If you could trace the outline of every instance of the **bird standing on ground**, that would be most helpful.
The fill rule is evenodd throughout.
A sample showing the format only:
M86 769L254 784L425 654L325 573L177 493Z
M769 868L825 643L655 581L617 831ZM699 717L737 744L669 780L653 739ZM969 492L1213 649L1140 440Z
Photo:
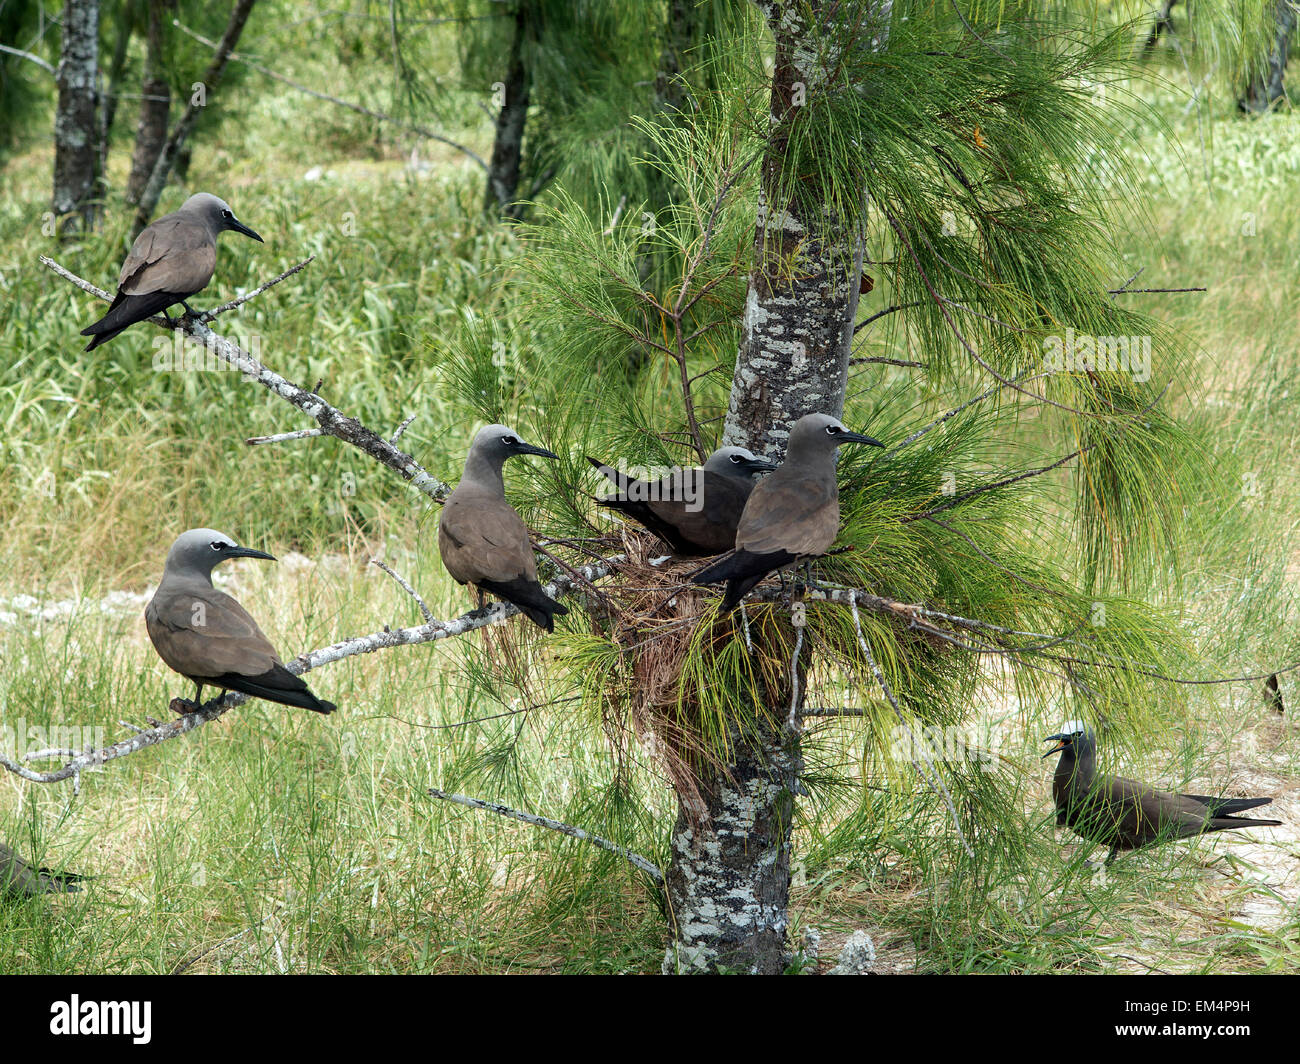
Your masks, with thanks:
M1092 731L1080 721L1068 722L1059 733L1044 740L1058 743L1042 757L1060 754L1052 785L1058 825L1068 826L1077 834L1090 841L1111 846L1106 862L1110 864L1120 850L1130 850L1153 843L1225 830L1280 825L1280 820L1243 818L1230 815L1271 803L1272 798L1247 798L1235 799L1162 791L1130 779L1097 774L1095 766L1096 740Z
M522 441L514 431L500 424L483 427L476 435L467 456L461 480L444 505L439 524L438 545L445 568L459 584L473 584L479 591L481 605L483 592L488 592L517 606L524 614L548 632L553 631L553 616L567 614L567 608L551 599L538 583L536 563L526 526L505 498L502 466L509 457L531 454L553 459L558 455Z
M768 574L805 559L824 555L834 542L839 528L838 485L834 468L837 447L850 442L883 447L883 443L871 437L847 430L839 420L828 414L813 413L800 418L791 429L786 455L781 465L753 488L738 524L733 551L692 575L693 584L728 582L721 609L724 614L734 608L746 594Z
M598 504L626 514L660 537L678 556L714 555L733 549L738 522L755 484L754 473L777 469L776 465L740 447L725 447L714 452L700 469L679 469L655 482L636 480L591 457L587 460L618 488L617 493L598 500Z
M0 896L30 897L46 893L74 892L82 889L76 884L83 878L75 873L56 873L47 868L34 868L5 845L0 844Z
M84 349L88 351L110 340L131 325L148 318L180 302L191 316L197 316L186 300L209 285L215 269L217 236L223 231L235 231L263 243L261 236L238 220L229 206L216 196L204 192L190 197L178 210L151 223L137 237L121 269L116 296L103 317L80 332L93 338Z
M318 699L301 678L288 671L255 621L234 598L212 586L211 570L223 561L238 558L276 559L266 553L237 545L230 537L214 530L199 528L184 532L171 547L160 584L144 612L151 642L165 663L197 685L193 707L199 708L203 686L237 691L265 700L327 714L335 710L335 704Z

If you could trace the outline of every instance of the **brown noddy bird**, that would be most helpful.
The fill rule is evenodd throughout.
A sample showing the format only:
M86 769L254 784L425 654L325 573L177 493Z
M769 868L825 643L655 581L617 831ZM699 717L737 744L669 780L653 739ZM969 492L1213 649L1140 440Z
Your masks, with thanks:
M502 466L509 457L531 454L553 459L558 455L527 443L505 425L487 425L476 434L467 457L462 478L445 503L439 522L438 543L444 566L459 584L471 584L477 588L482 606L482 593L488 592L511 603L548 632L553 631L553 615L569 613L566 607L548 597L538 581L536 564L526 525L505 498Z
M120 271L116 296L103 317L80 332L93 338L84 350L90 351L132 325L180 303L191 316L197 316L186 300L209 285L215 269L217 236L223 231L235 231L263 243L257 233L237 219L229 205L214 195L200 193L190 197L178 210L157 220L144 229L136 239Z
M1272 798L1227 798L1162 791L1131 779L1097 774L1095 766L1096 740L1092 731L1080 721L1068 722L1060 732L1043 740L1058 743L1042 757L1060 753L1052 784L1058 825L1069 826L1075 833L1092 842L1111 846L1106 863L1111 863L1120 850L1130 850L1150 844L1231 829L1281 825L1279 820L1246 818L1230 815L1271 803Z
M195 709L200 705L203 686L237 691L269 701L326 714L335 711L335 704L318 699L301 678L288 671L255 621L233 597L213 587L210 571L220 562L241 557L276 560L267 553L240 546L223 533L203 528L189 530L178 537L169 551L162 579L144 614L151 641L165 664L196 684Z
M768 574L795 563L825 554L836 538L839 526L838 486L835 469L837 447L850 442L883 447L883 442L849 430L837 419L829 414L815 413L800 418L791 429L785 459L778 468L753 487L738 525L733 551L692 575L693 584L728 582L721 609L725 615Z
M733 549L740 516L755 485L754 473L775 470L776 464L757 457L743 447L724 447L714 452L700 469L676 469L657 481L640 481L590 457L588 461L616 486L617 493L598 500L598 504L623 513L659 536L676 554L686 556L714 555Z
M0 843L0 895L28 897L46 893L75 892L81 889L77 884L83 877L74 873L58 873L44 867L34 868L5 845Z

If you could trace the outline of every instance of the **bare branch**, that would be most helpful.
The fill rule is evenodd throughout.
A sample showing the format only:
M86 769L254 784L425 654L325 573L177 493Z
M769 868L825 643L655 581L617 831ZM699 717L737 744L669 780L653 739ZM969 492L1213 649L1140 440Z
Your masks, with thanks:
M6 53L12 55L25 59L37 65L47 72L52 75L57 76L55 67L44 59L32 53L15 48L6 45L0 44L0 52Z
M406 418L400 423L389 441L391 445L396 445L397 442L409 427L416 419L418 415L414 414Z
M207 324L221 314L238 307L299 272L312 262L316 256L312 255L279 275L248 293L199 315L198 319L202 324Z
M405 591L415 600L427 625L434 622L434 617L428 606L422 598L408 582L400 575L378 558L372 558L371 562L387 574Z
M320 428L310 428L275 434L276 435L247 438L245 442L249 445L259 445L276 443L321 436L325 434Z
M552 819L523 812L498 804L457 794L451 794L429 787L428 792L431 796L465 806L489 811L530 824L547 828L578 839L586 841L624 858L653 879L657 884L662 885L665 880L664 874L660 868L647 859L634 852L584 830Z
M172 319L156 316L149 321L171 330L181 332L202 345L218 357L317 421L323 435L334 436L355 447L401 475L418 490L437 502L442 502L451 489L426 471L412 456L400 450L355 419L346 415L319 396L296 385L264 366L234 342L222 337L201 321L186 317ZM40 261L74 285L106 301L112 300L110 294L70 272L46 256L41 256Z
M451 621L430 621L422 625L398 629L388 629L352 638L300 655L285 665L292 674L301 675L326 664L392 647L418 645L466 634L520 613L515 605L499 602L469 612ZM177 738L214 719L248 700L249 696L234 692L228 692L175 719L145 730L104 748L79 754L60 768L46 772L36 772L0 754L0 766L32 782L51 783L74 777L79 779L80 772L137 752L161 742ZM561 574L544 589L554 599L570 593L578 581ZM619 559L614 558L604 564L581 567L581 580L591 581L607 574Z

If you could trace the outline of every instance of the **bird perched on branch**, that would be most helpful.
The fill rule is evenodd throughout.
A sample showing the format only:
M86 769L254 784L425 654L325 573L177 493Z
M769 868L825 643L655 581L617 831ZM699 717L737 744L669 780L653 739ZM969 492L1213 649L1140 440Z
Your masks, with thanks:
M1120 850L1129 850L1155 843L1225 830L1280 825L1280 820L1246 818L1230 815L1271 803L1272 798L1226 798L1162 791L1130 779L1097 774L1095 766L1096 738L1083 722L1072 721L1044 741L1058 743L1042 757L1060 753L1052 784L1058 825L1068 826L1077 834L1090 841L1111 846L1105 863L1110 864Z
M44 867L34 868L5 845L0 844L0 896L27 897L48 893L75 892L81 889L77 884L83 877L74 873L58 873Z
M733 551L691 575L693 584L728 582L721 609L725 615L768 574L798 562L825 554L834 542L839 528L838 485L835 470L835 458L838 447L849 442L884 447L883 442L849 430L832 415L813 413L800 418L791 429L784 462L753 488L739 521Z
M318 699L301 678L286 669L271 643L236 599L212 586L211 572L216 565L235 558L276 559L268 553L237 545L230 537L212 529L191 529L177 538L168 554L162 579L144 614L151 641L165 664L197 685L192 708L199 708L203 686L236 691L269 701L326 714L335 711L335 704Z
M145 320L179 302L190 316L197 316L186 300L209 285L215 270L217 236L224 231L235 231L263 243L257 232L240 222L225 201L204 192L190 197L178 210L157 220L144 229L136 239L120 271L116 296L103 317L80 332L92 337L87 352L112 339L130 325Z
M554 628L553 616L568 614L568 609L548 596L538 582L536 562L526 526L505 498L502 470L505 460L517 455L536 455L554 460L558 455L525 442L512 430L502 425L488 425L479 431L472 442L460 483L447 499L440 518L438 536L440 555L447 570L458 583L477 587L481 606L483 592L488 592L515 605L535 623L550 632Z
M740 517L755 485L754 473L775 470L776 464L757 457L743 447L724 447L714 452L700 469L678 469L656 481L640 481L590 457L588 461L616 486L617 493L598 500L599 505L620 511L659 536L676 554L687 556L714 555L732 549Z

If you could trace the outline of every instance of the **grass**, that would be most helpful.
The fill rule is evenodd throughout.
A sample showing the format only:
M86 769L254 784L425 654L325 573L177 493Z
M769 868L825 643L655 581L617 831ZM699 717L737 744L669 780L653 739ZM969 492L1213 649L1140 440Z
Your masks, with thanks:
M655 972L665 939L661 896L618 858L548 832L432 800L426 787L460 790L581 825L665 863L674 802L638 750L616 768L592 713L565 702L462 727L461 722L568 696L560 678L543 690L518 685L505 704L486 696L476 674L516 675L510 663L541 648L517 621L509 644L500 633L349 659L312 675L312 687L344 708L328 720L255 702L188 736L86 774L80 795L0 775L0 836L29 854L95 875L83 893L0 907L0 972ZM135 328L89 359L74 334L96 308L34 262L54 250L39 231L51 155L39 143L7 163L0 215L0 333L0 725L40 737L54 727L98 728L116 738L185 688L149 648L139 613L167 545L180 529L209 524L279 555L281 564L240 563L230 584L286 654L416 619L414 604L367 560L381 555L415 583L441 618L471 605L436 560L433 520L396 479L330 439L248 449L243 438L302 426L289 407L224 375L152 373L153 332ZM1055 834L1038 740L1059 722L1060 706L1025 701L992 669L971 711L1016 786L999 838L968 822L978 857L964 856L937 796L865 755L860 725L820 724L796 831L795 924L824 930L823 956L854 928L870 928L888 966L943 972L1272 971L1294 969L1299 942L1294 828L1174 845L1122 859L1101 879L1072 840ZM437 477L456 480L472 420L449 384L448 351L466 319L509 322L514 291L496 285L517 239L479 220L480 174L449 152L418 176L357 117L276 90L233 100L220 132L197 150L189 187L220 189L267 244L223 238L212 304L312 253L310 269L232 315L221 326L260 346L265 361L381 430L417 413L404 443ZM1292 296L1300 249L1300 120L1286 113L1247 123L1219 108L1206 134L1176 83L1139 86L1173 136L1137 128L1127 163L1147 174L1146 224L1123 250L1145 287L1210 286L1206 295L1133 296L1195 344L1199 382L1178 382L1180 414L1205 429L1224 477L1187 515L1193 545L1182 567L1133 592L1171 608L1210 670L1239 674L1300 657L1294 630L1300 325ZM1106 752L1126 774L1179 787L1276 794L1283 819L1300 813L1300 743L1291 724L1268 716L1257 683L1193 689L1186 717L1172 704L1153 709L1169 728ZM104 235L55 254L75 272L107 285L120 258L126 214L115 206ZM365 73L318 55L303 80L367 88ZM1008 450L1038 458L1049 439L1031 424ZM138 596L111 610L97 605L117 590ZM872 366L854 388L894 379ZM29 594L51 617L33 617L17 597ZM1277 912L1251 924L1248 906L1268 904ZM482 147L485 123L457 134ZM850 785L817 785L837 773Z

